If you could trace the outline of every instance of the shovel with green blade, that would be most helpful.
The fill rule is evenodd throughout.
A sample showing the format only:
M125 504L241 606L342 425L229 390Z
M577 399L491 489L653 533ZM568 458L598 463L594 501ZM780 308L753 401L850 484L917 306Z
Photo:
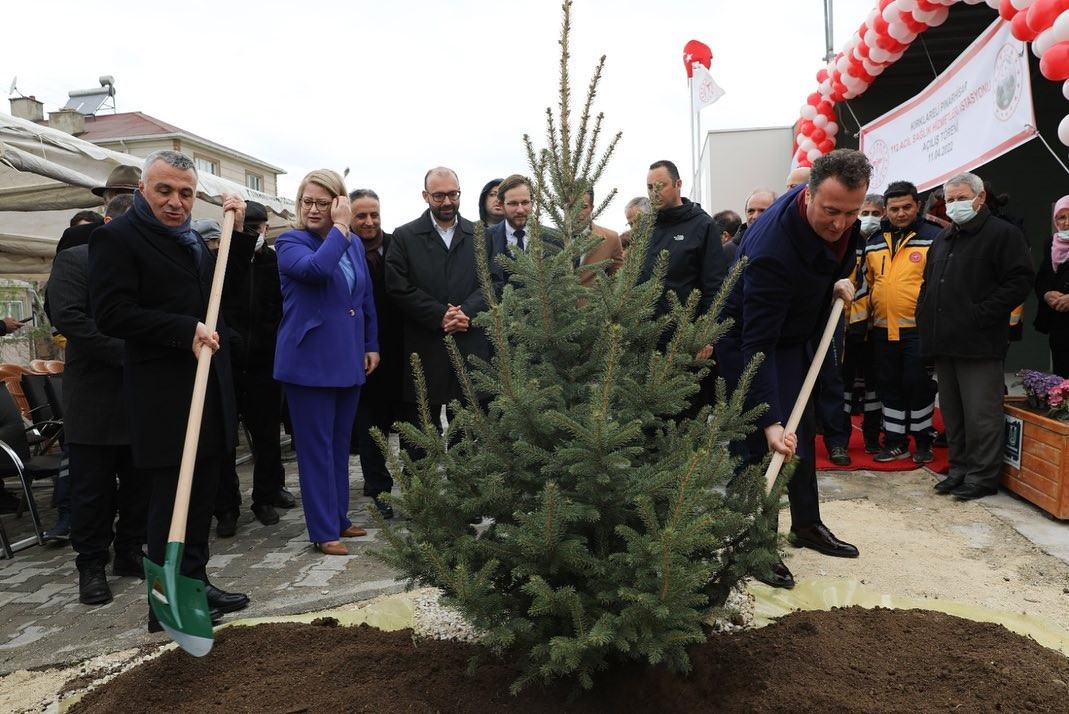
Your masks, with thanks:
M213 351L202 347L199 354L175 499L164 562L161 566L145 558L144 564L150 608L163 628L182 649L197 657L205 656L213 646L213 630L204 584L199 580L180 575L189 504L207 384ZM224 216L205 323L210 334L215 331L219 310L227 260L235 218L234 210L227 210Z

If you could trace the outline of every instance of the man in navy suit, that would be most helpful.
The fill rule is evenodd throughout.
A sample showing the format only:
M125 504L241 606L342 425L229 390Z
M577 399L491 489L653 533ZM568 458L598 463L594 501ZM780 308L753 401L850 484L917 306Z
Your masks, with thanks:
M492 255L496 256L503 253L513 257L519 251L525 250L529 239L528 218L534 209L530 181L525 177L515 173L501 181L497 188L499 201L504 209L504 220L488 228L485 239L488 245L492 247ZM491 262L491 272L496 291L499 296L508 279L502 266L495 261Z
M767 410L757 418L757 429L742 445L735 445L745 460L756 464L771 450L800 458L788 485L792 544L837 557L858 557L858 548L837 539L820 519L815 463L815 427L810 403L795 435L783 429L812 360L814 340L822 333L834 295L850 302L855 287L847 277L855 264L859 227L857 219L868 188L872 167L862 153L850 150L836 150L814 161L809 183L790 190L770 206L746 233L736 255L747 259L745 270L728 295L721 315L735 322L716 346L720 371L731 390L737 388L745 368L757 354L765 355L751 382L746 407L768 404ZM775 587L794 587L794 577L781 561L762 580Z

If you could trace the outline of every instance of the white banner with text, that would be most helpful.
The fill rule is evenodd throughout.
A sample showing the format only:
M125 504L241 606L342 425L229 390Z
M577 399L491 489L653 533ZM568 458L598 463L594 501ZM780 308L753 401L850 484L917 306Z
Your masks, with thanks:
M1026 45L1012 36L1010 23L1000 18L993 23L962 55L917 96L861 128L860 148L873 164L872 190L881 193L890 181L911 180L922 191L938 186L957 173L971 170L1007 152L1033 138L1036 134Z

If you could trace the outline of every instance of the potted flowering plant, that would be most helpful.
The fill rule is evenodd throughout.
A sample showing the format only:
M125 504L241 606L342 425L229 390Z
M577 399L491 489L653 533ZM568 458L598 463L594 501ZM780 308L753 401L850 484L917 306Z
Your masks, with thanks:
M1021 370L1017 375L1025 391L1029 406L1035 409L1045 409L1050 406L1048 396L1052 390L1066 382L1063 378L1055 375L1034 370ZM1069 419L1069 405L1061 407L1065 412L1065 416L1056 418ZM1059 401L1059 407L1064 398Z
M1069 380L1062 380L1056 385L1050 388L1047 394L1047 404L1049 408L1048 417L1064 421L1069 421Z

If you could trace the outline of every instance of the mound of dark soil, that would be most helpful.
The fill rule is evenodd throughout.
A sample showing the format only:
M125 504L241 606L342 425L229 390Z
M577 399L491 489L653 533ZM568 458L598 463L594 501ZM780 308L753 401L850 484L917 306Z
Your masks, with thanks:
M411 631L388 633L365 626L344 629L329 619L312 625L278 624L221 629L210 655L199 660L176 650L126 673L82 699L75 712L265 713L332 712L623 712L907 712L940 711L1065 712L1069 706L1069 659L997 625L970 621L931 611L852 608L794 613L763 629L715 636L690 652L694 670L684 678L654 667L626 666L604 676L595 690L568 704L564 692L530 687L515 698L507 690L517 671L488 656L473 677L467 674L469 659L481 650L473 645L413 639Z

